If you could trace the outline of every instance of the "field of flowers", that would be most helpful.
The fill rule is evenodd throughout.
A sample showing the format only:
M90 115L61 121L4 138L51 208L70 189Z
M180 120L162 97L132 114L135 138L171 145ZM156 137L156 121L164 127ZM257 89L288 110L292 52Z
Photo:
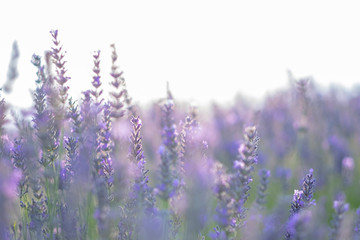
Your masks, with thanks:
M37 87L33 91L33 107L16 113L4 98L0 103L0 215L0 239L101 239L142 240L263 239L360 239L360 99L360 93L349 93L336 89L324 93L318 89L310 78L295 79L289 74L292 84L288 90L268 95L260 106L240 97L230 106L212 104L206 110L176 101L169 88L157 102L143 109L136 105L126 87L124 76L117 63L117 51L112 44L112 66L109 73L100 68L100 50L94 53L92 88L82 93L81 99L74 100L68 93L71 80L67 73L63 50L56 31L50 31L54 46L43 56L32 55L32 61ZM15 46L7 80L2 91L10 92L12 83L16 77L16 60L18 55ZM110 99L105 98L102 88L111 79Z

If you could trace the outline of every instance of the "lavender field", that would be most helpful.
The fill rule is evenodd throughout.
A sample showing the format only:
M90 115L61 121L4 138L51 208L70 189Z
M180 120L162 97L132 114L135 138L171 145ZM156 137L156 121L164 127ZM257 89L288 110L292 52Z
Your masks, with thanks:
M29 61L34 67L34 75L26 78L36 81L36 89L32 89L34 107L17 111L2 97L0 104L1 135L0 154L0 239L101 239L142 240L265 239L360 239L360 124L360 92L347 92L337 88L327 91L317 88L312 78L296 79L289 74L291 84L288 89L269 94L260 105L240 97L230 105L212 104L205 108L178 101L169 88L164 87L164 95L147 107L140 107L127 89L124 75L119 65L115 45L111 45L112 56L103 56L100 51L94 51L92 88L84 91L78 100L68 94L73 80L69 77L60 35L56 30L50 32L53 44L43 56L33 55ZM17 75L16 65L18 52L15 44L7 80L2 91L11 94L12 85ZM101 69L102 58L111 58L112 69ZM106 95L103 86L111 84L111 91Z

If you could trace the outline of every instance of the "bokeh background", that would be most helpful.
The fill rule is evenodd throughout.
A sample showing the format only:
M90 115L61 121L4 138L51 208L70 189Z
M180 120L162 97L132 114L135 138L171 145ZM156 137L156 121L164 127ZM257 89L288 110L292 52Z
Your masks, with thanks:
M5 82L13 41L17 40L20 53L18 64L19 77L14 86L15 91L6 99L16 105L27 107L31 106L31 95L28 89L35 89L36 72L30 62L32 54L44 55L44 51L49 50L52 45L49 30L59 29L59 36L66 54L68 74L72 79L70 93L75 96L80 96L80 92L90 87L93 51L101 50L101 66L103 79L110 81L110 44L115 43L119 56L119 63L127 81L128 88L135 101L145 103L163 96L166 88L166 82L170 83L173 94L180 100L193 101L201 104L213 100L224 103L232 101L237 92L259 101L269 92L288 86L288 70L292 71L295 77L312 76L316 83L323 89L331 85L340 86L350 89L355 87L360 77L359 67L360 61L360 37L359 30L360 16L358 12L360 5L359 1L290 1L286 0L264 1L158 1L36 1L0 1L0 83Z

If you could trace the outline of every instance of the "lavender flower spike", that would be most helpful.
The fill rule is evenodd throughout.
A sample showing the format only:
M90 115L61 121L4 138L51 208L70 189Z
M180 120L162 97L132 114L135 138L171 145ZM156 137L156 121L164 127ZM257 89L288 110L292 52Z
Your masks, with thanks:
M94 97L95 101L94 103L97 109L95 109L99 112L102 110L99 107L104 99L100 99L101 95L102 95L103 91L102 89L99 90L102 84L100 78L100 52L98 49L93 55L94 61L93 59L94 63L93 71L95 75L93 76L93 80L91 83L94 88L95 89L90 91L91 95Z
M103 123L101 127L101 129L99 133L100 140L100 144L99 148L101 157L101 165L102 169L100 170L101 176L102 174L105 178L106 182L109 196L109 199L112 199L113 173L114 175L113 163L110 154L112 150L111 131L111 123L112 125L111 116L111 112L109 103L104 105L103 116Z
M330 233L330 240L335 240L339 239L339 234L340 230L344 215L344 213L348 211L349 209L349 204L344 202L344 201L339 200L335 200L333 203L333 207L335 211L334 217L332 221L332 225Z
M123 72L118 70L118 65L117 67L116 62L118 57L115 49L115 45L110 45L113 49L112 56L112 61L111 72L110 74L113 79L111 83L114 89L110 94L113 99L110 103L112 108L112 117L116 119L120 118L125 115L124 104L125 92L123 88L124 80L122 76Z
M178 135L176 130L176 126L174 122L173 114L174 110L174 105L173 101L170 96L168 90L168 98L162 109L163 114L162 119L162 134L163 144L160 148L161 166L161 185L159 188L162 198L166 201L172 197L179 189L178 178L179 174L178 157Z
M290 216L292 216L300 211L300 209L304 206L303 197L303 191L301 190L294 190L293 200L291 204Z
M266 198L267 194L266 191L268 187L270 174L270 171L265 169L259 170L260 182L258 189L258 194L256 199L256 203L261 207L265 207L264 206L266 203Z
M9 65L7 75L7 80L3 87L4 91L4 92L9 93L12 91L12 86L18 75L17 63L20 55L19 52L17 41L14 41L12 47L11 59Z
M32 57L32 63L38 68L37 74L38 78L36 81L37 85L34 95L35 109L36 111L33 118L34 126L36 130L36 134L38 138L43 152L41 157L40 162L45 167L54 161L58 156L58 149L59 145L58 140L58 130L55 123L56 122L55 117L53 113L47 109L46 100L46 96L44 87L46 82L43 72L44 68L41 64L41 58L34 54Z
M303 191L301 190L296 190L296 189L294 190L293 199L291 204L290 215L288 225L291 225L291 220L292 222L294 218L297 218L297 216L302 208L304 207L303 196ZM287 229L285 235L285 239L291 239L292 237L292 233L290 229Z
M254 165L257 161L257 153L258 143L259 139L257 135L257 131L255 126L245 128L244 143L240 145L239 149L239 153L238 160L234 161L234 168L235 172L231 178L230 181L229 195L234 199L234 211L237 222L241 219L245 217L244 210L245 212L244 205L249 195L250 183L253 179L252 176L254 169Z
M360 238L360 208L357 208L356 213L355 224L353 236L354 240L359 240Z
M142 125L141 121L139 117L132 117L131 121L133 129L130 140L131 144L130 152L130 156L135 164L137 165L137 170L135 178L134 187L135 200L144 208L147 214L152 214L155 210L155 199L152 193L152 189L148 185L148 178L147 174L148 170L145 170L145 163L146 163L143 152L142 147L142 142L141 129Z
M53 38L53 42L55 46L52 49L51 53L53 60L54 65L55 63L57 76L55 76L56 83L57 82L60 86L59 92L60 94L60 100L63 105L64 106L67 101L68 97L68 91L69 87L65 85L70 78L66 76L67 69L66 71L65 65L66 61L62 60L65 56L62 50L62 46L60 46L60 42L57 37L58 35L58 30L53 30L50 32Z
M312 200L313 196L313 189L315 181L314 177L313 176L313 169L310 169L308 174L304 177L302 187L302 193L303 191L302 198L303 202L305 206L314 205L315 205L315 200Z

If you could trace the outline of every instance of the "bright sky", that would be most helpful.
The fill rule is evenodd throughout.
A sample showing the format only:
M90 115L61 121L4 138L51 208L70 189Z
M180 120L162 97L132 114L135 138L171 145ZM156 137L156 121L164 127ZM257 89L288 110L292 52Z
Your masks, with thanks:
M286 70L290 69L296 77L312 76L319 84L340 83L349 88L360 81L360 3L356 1L295 1L291 0L237 1L188 0L176 1L169 0L123 1L49 1L15 1L0 1L0 84L5 81L11 53L12 42L17 39L20 52L20 59L18 65L19 75L12 94L6 98L18 106L28 106L32 104L29 89L35 89L36 70L30 62L33 52L41 55L52 46L50 33L51 29L59 29L59 39L67 52L66 56L68 72L72 78L69 82L71 93L75 96L90 86L92 63L92 51L100 49L101 53L102 79L106 87L109 81L111 42L116 44L119 57L118 63L124 72L129 92L135 101L142 103L165 96L166 82L168 81L174 96L179 99L205 102L211 99L222 102L231 100L237 92L257 98L261 97L268 92L288 84Z

